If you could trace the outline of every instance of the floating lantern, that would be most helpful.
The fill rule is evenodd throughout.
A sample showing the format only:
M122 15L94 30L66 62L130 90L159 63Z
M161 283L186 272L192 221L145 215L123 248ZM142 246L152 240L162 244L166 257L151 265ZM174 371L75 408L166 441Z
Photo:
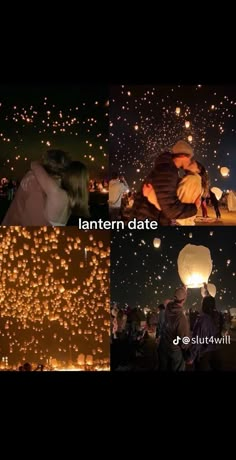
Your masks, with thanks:
M154 238L153 242L153 246L156 248L159 248L161 244L161 240L158 238Z
M228 167L221 167L220 170L220 172L223 177L227 177L228 176L230 171Z
M212 187L211 190L215 195L218 201L221 199L223 193L222 190L216 187Z
M210 296L215 297L216 293L216 286L213 284L208 283L207 286L207 290L210 295ZM205 297L206 296L206 292L203 286L201 289L201 293L202 297Z
M180 251L177 262L179 275L184 285L189 288L194 288L201 287L205 283L207 283L212 270L212 264L211 255L209 249L203 246L200 246L188 244Z

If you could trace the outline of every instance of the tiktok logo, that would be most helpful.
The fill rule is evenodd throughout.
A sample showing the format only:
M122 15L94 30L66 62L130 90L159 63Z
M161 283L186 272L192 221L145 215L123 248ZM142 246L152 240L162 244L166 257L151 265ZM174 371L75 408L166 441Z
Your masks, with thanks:
M181 337L177 336L176 339L173 339L173 343L174 345L178 345L181 340Z

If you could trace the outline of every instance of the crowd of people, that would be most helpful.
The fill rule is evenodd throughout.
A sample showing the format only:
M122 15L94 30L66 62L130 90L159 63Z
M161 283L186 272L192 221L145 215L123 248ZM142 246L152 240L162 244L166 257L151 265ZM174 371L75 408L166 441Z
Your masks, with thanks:
M185 287L176 288L173 299L167 299L155 309L146 314L141 309L120 309L116 306L111 309L111 370L140 371L184 371L189 369L199 371L211 370L220 371L222 367L219 339L230 329L230 314L224 316L216 307L215 297L210 296L205 285L205 295L202 300L201 311L188 310L184 308L187 298L187 291ZM206 337L212 339L207 343L203 342ZM193 343L192 338L199 338Z

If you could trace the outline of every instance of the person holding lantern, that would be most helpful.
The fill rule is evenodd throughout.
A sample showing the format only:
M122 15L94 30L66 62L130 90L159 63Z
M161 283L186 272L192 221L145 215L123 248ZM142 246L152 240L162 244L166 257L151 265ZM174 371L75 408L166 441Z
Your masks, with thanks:
M217 220L221 218L221 214L219 208L219 202L215 194L211 189L209 192L211 203L214 208L216 214L216 218Z

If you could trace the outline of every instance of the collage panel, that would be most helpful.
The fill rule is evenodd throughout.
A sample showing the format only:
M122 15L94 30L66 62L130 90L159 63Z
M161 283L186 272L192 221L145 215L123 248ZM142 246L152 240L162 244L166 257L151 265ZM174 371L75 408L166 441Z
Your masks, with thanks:
M110 319L109 315L110 293L110 231L80 230L79 221L97 221L109 218L108 207L109 154L108 149L109 126L108 122L109 94L107 85L76 84L68 85L10 84L0 86L0 246L0 369L22 371L92 371L108 371L110 367Z
M108 218L108 137L109 131L108 120L109 94L107 85L45 85L18 85L0 85L0 144L1 148L0 161L0 224L6 226L41 226L78 225L78 218L91 219Z
M236 264L234 256L236 244L235 230L231 227L210 229L205 227L197 228L168 227L154 231L135 231L125 230L112 232L111 253L111 371L166 371L170 372L183 371L189 372L208 371L236 371Z
M111 179L109 186L110 197L109 206L111 220L121 219L127 223L131 220L156 220L160 226L229 226L236 225L236 164L234 152L236 137L235 123L236 109L236 85L141 85L126 85L113 85L110 90L110 144L109 148Z
M72 226L67 228L43 226L45 227L0 227L0 371L108 371L110 366L110 234L106 231L80 231Z

